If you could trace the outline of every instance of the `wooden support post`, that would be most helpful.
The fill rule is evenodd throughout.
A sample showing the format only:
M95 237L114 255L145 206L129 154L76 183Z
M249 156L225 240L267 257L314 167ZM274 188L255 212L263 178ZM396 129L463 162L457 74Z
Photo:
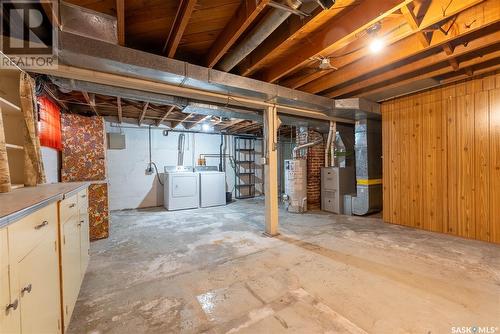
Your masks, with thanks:
M273 106L266 109L264 113L264 135L265 155L266 161L264 169L265 175L264 186L265 184L265 234L269 236L275 236L279 234L278 229L279 222L278 219L278 190L277 149L277 131L278 125L277 108Z

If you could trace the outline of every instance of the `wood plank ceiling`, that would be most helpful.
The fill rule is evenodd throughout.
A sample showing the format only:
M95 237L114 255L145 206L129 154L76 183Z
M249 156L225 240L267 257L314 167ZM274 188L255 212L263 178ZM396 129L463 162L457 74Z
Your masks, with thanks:
M307 16L291 15L230 71L234 73L333 98L356 97L382 99L387 91L404 93L417 89L423 85L446 83L479 73L497 69L500 65L500 2L496 0L337 0L331 9L323 9L313 0L302 0L302 4L298 9L306 12ZM218 63L255 29L269 12L281 10L269 5L271 0L139 0L69 0L69 2L118 17L120 40L125 46L167 56L205 66L217 68ZM377 54L371 50L371 44L377 38L385 45Z

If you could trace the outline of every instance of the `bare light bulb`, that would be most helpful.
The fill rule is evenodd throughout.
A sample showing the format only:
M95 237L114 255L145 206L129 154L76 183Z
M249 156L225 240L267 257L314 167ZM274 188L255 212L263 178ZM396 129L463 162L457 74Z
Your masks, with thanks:
M202 131L207 132L210 130L210 125L206 123L202 125Z
M378 53L384 48L385 44L383 40L379 38L374 38L371 42L369 48L370 46L370 51L373 53Z

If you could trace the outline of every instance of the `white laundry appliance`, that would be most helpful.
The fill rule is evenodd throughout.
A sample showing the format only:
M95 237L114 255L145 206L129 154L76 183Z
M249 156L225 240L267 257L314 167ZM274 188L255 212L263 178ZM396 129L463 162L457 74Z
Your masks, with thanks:
M177 166L165 166L164 171L165 171L164 194L164 207L168 210L176 210L198 208L200 203L199 182L199 173L193 171L193 167Z
M199 173L200 185L200 207L208 207L226 205L226 181L225 172L218 171L218 168L215 166L198 166L195 170Z

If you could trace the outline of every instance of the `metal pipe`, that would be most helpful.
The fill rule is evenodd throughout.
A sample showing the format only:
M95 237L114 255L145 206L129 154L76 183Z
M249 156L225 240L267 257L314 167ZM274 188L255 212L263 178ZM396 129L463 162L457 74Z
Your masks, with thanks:
M297 146L293 149L293 159L296 159L297 157L297 152L302 149L311 147L322 143L323 141L323 139L318 139L318 140Z
M223 172L223 152L224 136L225 135L221 134L220 139L221 140L219 148L219 171Z
M184 148L185 135L182 132L179 136L178 141L178 161L177 165L179 166L183 166Z
M330 166L333 167L336 165L335 157L336 141L337 133L336 126L336 122L332 122L333 124L333 135L331 144L330 149L331 162Z
M292 14L292 12L274 8L266 14L252 30L232 51L225 55L218 65L217 68L223 71L228 72L239 63L254 50ZM290 8L294 10L298 9L302 4L300 0L287 0L287 3Z
M325 167L329 167L330 165L329 160L329 156L330 148L332 143L333 129L333 123L331 120L330 123L327 141L324 154L325 166ZM333 160L333 157L332 158Z

